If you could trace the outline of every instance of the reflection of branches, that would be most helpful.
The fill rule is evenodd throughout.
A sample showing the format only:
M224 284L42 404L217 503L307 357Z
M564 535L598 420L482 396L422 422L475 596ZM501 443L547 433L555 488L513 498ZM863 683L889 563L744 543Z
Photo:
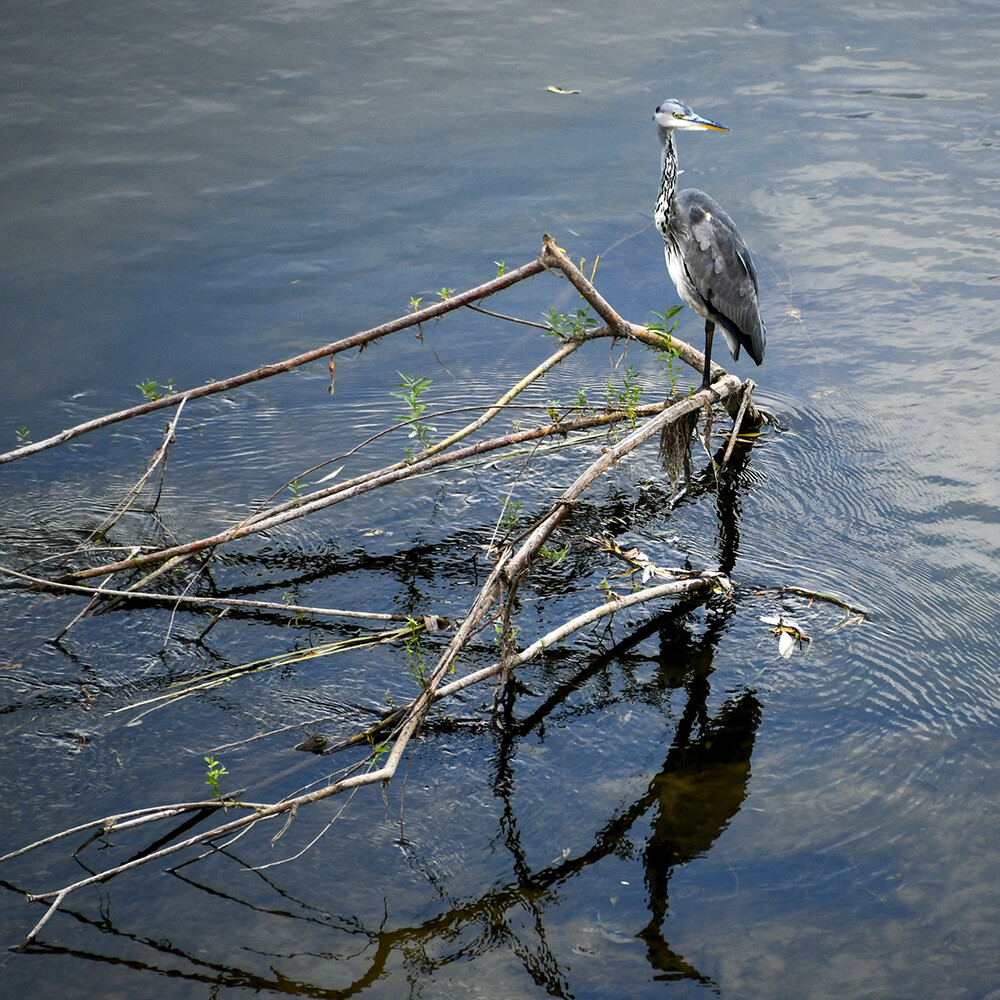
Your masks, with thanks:
M334 795L372 784L384 784L392 779L407 745L416 733L435 698L454 693L500 672L505 664L499 663L461 678L438 690L459 651L470 637L498 593L498 580L507 562L505 558L499 562L421 693L403 710L393 713L392 747L382 765L336 780L320 789L268 804L225 802L246 810L245 814L214 828L162 847L53 891L29 894L29 900L53 900L46 913L29 934L24 943L30 943L68 895L94 884L98 884L141 865L162 859L195 846L242 834L257 823L286 815L293 818L299 809ZM551 645L594 621L659 596L711 589L716 578L709 576L665 584L610 601L575 618L539 639L516 657L518 663L526 662ZM72 829L74 833L97 828L105 834L174 817L180 813L213 806L219 803L195 803L132 811L124 823L119 816L106 817ZM0 863L70 835L65 831L1 857Z
M416 924L366 926L358 918L339 916L288 895L262 873L257 872L290 906L264 909L233 894L230 877L216 890L199 881L190 883L199 890L278 918L293 915L354 938L356 946L330 953L329 958L365 965L351 982L335 990L289 980L215 962L161 941L124 934L108 922L94 922L73 913L78 919L142 945L163 956L192 963L192 970L160 970L198 982L240 983L252 989L322 998L356 997L388 974L394 956L401 956L424 974L499 948L510 949L536 984L557 997L571 994L569 974L547 942L547 912L553 903L552 890L582 875L607 858L621 855L645 817L653 829L642 854L652 917L643 933L655 971L661 976L711 982L663 940L661 925L666 908L668 882L673 868L705 853L736 811L745 794L749 758L759 714L755 697L748 692L730 699L712 716L706 711L709 666L686 671L682 685L686 701L674 738L661 768L644 791L595 831L588 847L535 870L521 844L510 764L531 717L498 732L499 749L494 787L504 806L500 835L512 858L512 877L469 900L446 900L438 912ZM588 663L563 689L563 699L651 634L673 634L672 623L686 616L679 608L644 627L639 637L629 635L622 643ZM44 946L45 951L107 961L96 954ZM650 682L657 687L676 687L679 679L660 673ZM157 961L135 961L135 969L157 969ZM531 939L515 924L526 916ZM550 712L560 699L549 699Z

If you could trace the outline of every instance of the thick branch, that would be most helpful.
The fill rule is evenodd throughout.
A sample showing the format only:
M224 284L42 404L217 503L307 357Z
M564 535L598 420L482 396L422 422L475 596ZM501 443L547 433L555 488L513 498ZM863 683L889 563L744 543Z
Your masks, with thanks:
M678 419L685 414L704 405L706 395L713 392L724 398L737 391L741 383L737 376L727 375L710 389L704 390L665 409L618 443L605 449L601 457L592 463L562 495L548 515L534 528L505 569L505 576L509 582L525 571L537 551L587 488L599 477L614 466L622 458L662 429L666 425Z

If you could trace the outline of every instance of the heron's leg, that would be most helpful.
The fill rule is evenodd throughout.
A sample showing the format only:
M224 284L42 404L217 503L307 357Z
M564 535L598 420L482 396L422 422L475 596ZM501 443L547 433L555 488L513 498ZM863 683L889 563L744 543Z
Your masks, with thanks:
M708 388L711 383L711 355L715 326L715 322L706 318L705 331L705 365L703 375L702 389Z

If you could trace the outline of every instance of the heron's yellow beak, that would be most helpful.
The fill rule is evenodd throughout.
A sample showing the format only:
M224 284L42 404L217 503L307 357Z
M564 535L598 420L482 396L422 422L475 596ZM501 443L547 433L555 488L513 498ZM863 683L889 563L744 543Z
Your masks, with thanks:
M730 129L723 125L696 115L692 115L684 119L689 123L706 129L724 131L729 131Z

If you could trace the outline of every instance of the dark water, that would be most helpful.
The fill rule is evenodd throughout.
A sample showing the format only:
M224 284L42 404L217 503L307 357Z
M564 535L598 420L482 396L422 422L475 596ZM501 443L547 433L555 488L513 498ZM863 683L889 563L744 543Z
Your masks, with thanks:
M333 819L342 801L303 815L273 848L266 830L173 875L150 868L71 898L31 952L0 960L5 996L458 996L995 997L1000 970L997 945L1000 494L992 380L1000 364L997 70L1000 15L990 3L843 5L409 5L389 3L102 4L13 2L0 13L0 247L0 450L140 400L135 384L149 378L186 387L283 358L398 315L443 287L463 289L534 257L547 230L576 258L600 255L600 290L636 322L674 302L650 219L659 163L651 110L672 95L732 127L732 134L680 137L684 183L705 188L733 213L756 253L770 338L757 397L782 421L718 487L709 474L673 509L653 446L640 451L590 494L561 536L571 555L534 573L520 605L523 642L598 600L607 566L583 537L611 530L663 563L725 568L738 584L735 598L668 605L579 638L528 668L506 732L488 726L490 691L469 691L417 748L404 784L357 794L327 834L297 860L252 874L244 868L295 856ZM94 816L203 794L205 752L295 722L340 739L416 689L400 645L378 646L256 674L135 718L172 681L357 634L360 626L232 614L196 645L205 616L135 608L81 621L58 646L47 642L83 608L79 599L0 590L3 851ZM435 409L489 400L553 348L535 332L463 314L341 360L331 399L324 364L188 406L155 522L136 513L122 533L145 541L224 528L285 481L387 424L400 372L431 377ZM423 481L333 511L223 555L211 583L229 595L386 611L463 613L486 567L483 551L511 485L527 518L576 475L574 460L556 456L518 476L519 461ZM78 543L132 483L160 438L162 413L0 469L0 563L21 568ZM295 754L289 734L215 752L253 797L272 798L333 772L339 760ZM55 849L0 869L3 945L15 944L43 912L22 898L83 876ZM618 354L587 346L531 400L599 398ZM528 318L574 306L565 286L543 276L495 305ZM808 651L783 660L761 616L792 611L814 639ZM844 626L837 608L773 593L785 584L828 593L870 610L869 622ZM80 856L89 866L123 860L147 842L124 836ZM628 358L653 399L665 382L653 358L633 348ZM349 462L344 475L400 455L398 437ZM490 637L482 637L467 666L491 662ZM697 323L685 316L679 333L697 342Z

